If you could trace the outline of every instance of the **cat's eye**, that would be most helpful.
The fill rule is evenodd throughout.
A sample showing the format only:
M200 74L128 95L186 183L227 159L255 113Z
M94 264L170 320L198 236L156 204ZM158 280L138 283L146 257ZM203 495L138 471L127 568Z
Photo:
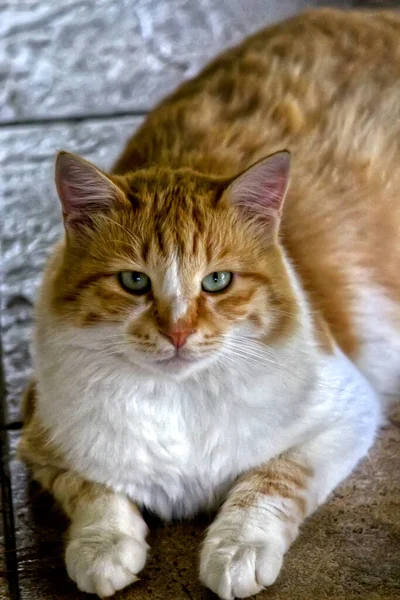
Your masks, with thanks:
M221 292L228 288L231 283L234 275L230 272L224 271L219 271L211 273L205 277L202 281L202 287L203 291L210 293L216 293Z
M149 292L151 288L151 281L149 277L144 273L135 271L123 271L118 274L118 279L122 287L128 292L132 294L139 295L143 295Z

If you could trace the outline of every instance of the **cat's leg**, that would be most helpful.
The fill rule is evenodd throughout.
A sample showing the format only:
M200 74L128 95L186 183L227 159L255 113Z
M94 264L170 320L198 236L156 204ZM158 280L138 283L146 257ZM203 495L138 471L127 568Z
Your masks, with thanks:
M208 530L201 552L200 569L201 581L223 599L245 598L257 593L263 588L274 583L280 571L284 555L297 536L300 525L326 498L341 480L347 477L372 444L379 419L379 411L372 391L370 399L363 397L359 403L362 407L358 414L352 410L309 441L300 445L242 476L232 489L215 520Z
M145 565L148 546L145 540L148 529L136 505L124 495L115 493L104 485L88 481L76 473L64 467L61 454L49 439L46 429L42 427L36 408L36 384L32 379L26 390L23 403L24 425L18 451L20 458L27 463L35 480L54 497L71 522L68 534L65 558L68 574L82 591L97 594L101 597L109 596L133 582L137 579L137 575Z
M32 466L33 477L47 490L51 493L71 521L65 555L66 566L69 575L81 591L96 594L101 597L107 597L137 580L137 575L145 565L148 546L145 540L147 533L147 527L137 507L124 495L115 493L101 484L89 482L72 472L46 466Z

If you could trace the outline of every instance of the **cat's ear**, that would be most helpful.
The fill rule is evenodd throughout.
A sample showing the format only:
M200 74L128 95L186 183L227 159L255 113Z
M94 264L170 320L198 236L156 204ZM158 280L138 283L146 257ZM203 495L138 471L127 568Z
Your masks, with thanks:
M229 203L237 207L250 218L262 224L271 224L275 229L279 226L282 208L289 182L290 164L290 152L283 150L259 161L242 173L231 183L226 191Z
M121 196L122 192L109 178L91 163L74 154L62 151L57 154L55 173L56 188L61 202L64 223L67 230L72 230L82 224L89 222L91 217L96 213L103 212L110 208Z

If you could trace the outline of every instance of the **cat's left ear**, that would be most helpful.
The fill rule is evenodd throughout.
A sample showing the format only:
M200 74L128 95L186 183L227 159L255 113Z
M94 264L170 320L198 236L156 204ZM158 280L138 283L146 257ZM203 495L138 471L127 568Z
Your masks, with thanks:
M290 165L290 151L283 150L260 160L234 179L225 192L229 203L242 211L245 216L263 224L272 226L276 230L279 224L284 200L289 183Z
M64 222L67 231L78 230L82 224L88 224L94 215L105 212L115 205L118 200L123 201L123 193L108 176L88 161L74 154L63 151L58 153L55 169L55 181L57 190L61 203Z

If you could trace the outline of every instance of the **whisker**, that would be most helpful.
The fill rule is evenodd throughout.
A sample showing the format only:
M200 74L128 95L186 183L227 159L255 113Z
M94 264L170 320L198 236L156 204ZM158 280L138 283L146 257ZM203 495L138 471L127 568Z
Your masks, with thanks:
M234 348L240 351L249 351L263 356L276 357L278 353L271 352L269 348L261 344L254 344L246 342L239 344L235 341L237 340L228 339L225 343L226 346Z
M290 367L283 362L278 361L271 359L268 353L262 345L257 344L251 348L246 348L246 346L242 344L241 345L235 344L235 340L232 339L227 341L225 345L227 352L233 354L237 357L239 357L245 362L253 364L263 365L266 367L271 365L283 370L288 376L293 377L301 381L307 381L307 378L303 377L297 369L293 371L293 365ZM278 358L280 356L276 353L273 355Z
M281 363L278 362L273 360L266 356L256 352L249 350L245 349L236 353L240 354L240 355L244 357L246 357L259 360L262 364L266 363L281 366ZM230 351L233 348L229 348Z
M101 215L101 218L108 221L123 230L129 237L132 241L135 248L136 249L138 249L139 243L138 239L134 237L130 231L125 227L113 219L109 217L106 215Z
M244 336L236 335L232 338L227 338L228 341L235 343L235 341L242 341L246 345L250 345L254 347L255 346L264 352L276 357L280 357L280 352L272 347L267 345L263 342ZM309 356L309 352L301 348L297 348L296 352L301 355L305 356Z
M227 353L228 356L228 354L236 356L243 359L248 362L253 364L262 366L266 366L267 362L271 364L270 361L264 360L247 355L244 354L239 352L232 349L229 349Z

